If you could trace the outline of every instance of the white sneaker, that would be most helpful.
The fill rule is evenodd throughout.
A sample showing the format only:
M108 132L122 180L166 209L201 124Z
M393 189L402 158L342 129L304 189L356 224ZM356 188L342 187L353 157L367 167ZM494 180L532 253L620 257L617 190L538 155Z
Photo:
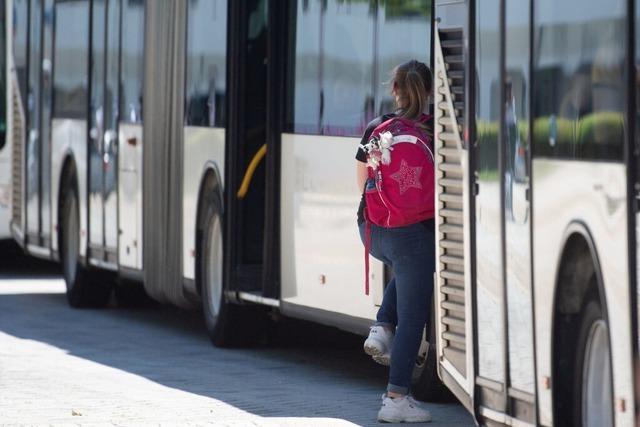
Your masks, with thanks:
M405 422L410 423L427 422L431 421L431 415L429 411L423 407L410 396L406 394L406 396L393 399L389 397L385 396L383 400L381 409L379 410L377 418L379 422L400 423Z
M387 366L390 364L390 353L394 337L394 333L382 326L372 326L368 337L364 343L364 352L369 355L378 363Z

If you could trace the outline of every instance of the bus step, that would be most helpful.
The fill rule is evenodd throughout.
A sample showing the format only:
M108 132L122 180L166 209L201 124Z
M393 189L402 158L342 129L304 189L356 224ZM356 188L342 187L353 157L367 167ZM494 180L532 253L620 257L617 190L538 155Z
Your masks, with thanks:
M440 257L440 262L447 264L460 265L464 265L464 259L465 258L456 256L448 255L444 255Z
M460 209L454 209L448 208L450 209L443 209L439 211L439 215L446 218L460 218L460 220L463 216L463 211ZM443 181L445 180L440 180Z
M441 233L445 233L450 234L450 233L457 234L463 234L463 226L454 224L444 224L439 226L439 230Z
M464 304L454 302L450 301L441 301L441 306L443 309L453 311L457 313L461 313L464 315L465 311L465 307Z
M460 70L454 70L456 71L451 71L447 73L447 76L450 80L455 79L463 79L464 77L464 71ZM449 83L451 86L451 81Z
M443 178L438 181L440 186L447 187L463 188L463 183L462 179Z
M462 344L466 344L466 340L464 335L459 334L451 332L442 332L442 337L444 340L451 341Z
M438 169L441 171L445 172L462 173L462 168L460 164L459 163L445 162L444 163L440 163Z
M463 328L465 327L465 323L463 319L456 318L456 317L449 316L445 316L441 319L443 324L457 327Z
M447 285L445 285L440 288L442 293L444 294L458 296L464 297L465 295L464 288L459 286Z
M442 270L444 271L441 271L441 277L445 278L446 279L460 282L464 283L464 274L450 271L446 270Z
M462 250L464 249L462 241L459 241L447 239L444 239L440 241L440 245L444 248L449 249Z
M440 156L449 157L455 157L459 158L461 154L457 148L441 148L437 151Z
M439 196L440 201L444 202L457 203L461 204L463 201L462 195L461 194L449 193L441 193Z

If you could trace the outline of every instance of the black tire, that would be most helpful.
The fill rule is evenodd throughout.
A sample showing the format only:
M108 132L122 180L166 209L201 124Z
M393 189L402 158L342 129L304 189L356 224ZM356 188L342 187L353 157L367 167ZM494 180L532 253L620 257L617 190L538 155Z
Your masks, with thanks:
M423 337L426 338L428 347L426 354L419 354L412 376L412 384L411 388L413 396L419 400L429 402L448 402L454 399L451 393L441 381L438 375L437 366L437 355L435 343L436 337L435 319L434 306L432 306L430 318Z
M602 427L614 425L613 390L611 371L611 350L609 338L609 328L598 300L594 298L586 303L581 312L575 358L573 405L573 426L595 426ZM590 385L595 386L589 399L587 390ZM590 408L589 416L583 416L583 408ZM592 376L586 375L589 371L593 372ZM592 378L591 381L586 380L587 377ZM591 359L593 364L588 364Z
M61 259L63 274L66 285L66 292L68 303L75 308L99 308L104 307L108 304L111 292L111 280L106 275L96 271L90 271L81 264L79 256L80 239L78 198L75 188L69 188L65 194L61 212L62 216L61 220L62 226L60 244Z
M201 227L198 234L198 278L204 318L208 334L213 344L219 347L233 347L254 345L264 336L265 326L267 319L266 313L262 307L249 305L239 305L229 302L224 293L225 287L223 281L222 205L219 196L215 190L211 191L205 191L202 202L203 209Z

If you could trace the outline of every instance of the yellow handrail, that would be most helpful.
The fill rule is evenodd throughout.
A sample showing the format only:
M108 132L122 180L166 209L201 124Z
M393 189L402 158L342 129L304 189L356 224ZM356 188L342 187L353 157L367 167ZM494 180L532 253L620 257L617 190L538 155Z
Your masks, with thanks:
M267 148L267 144L263 144L259 150L256 153L250 163L246 171L240 187L237 193L237 198L242 199L246 196L254 173L261 160L265 157Z

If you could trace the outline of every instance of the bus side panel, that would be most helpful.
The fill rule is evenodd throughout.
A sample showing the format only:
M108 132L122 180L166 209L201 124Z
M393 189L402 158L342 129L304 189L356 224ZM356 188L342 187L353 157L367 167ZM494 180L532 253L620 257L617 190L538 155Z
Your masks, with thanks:
M51 193L50 201L53 229L58 230L63 219L58 217L58 203L60 196L60 187L64 163L67 156L71 156L75 163L80 219L80 256L86 256L87 238L87 171L86 167L87 151L86 137L87 133L87 125L85 120L75 119L52 119L52 136ZM52 237L52 251L58 251L58 233L53 232Z
M199 195L202 179L209 164L213 163L220 180L224 176L225 130L221 128L185 127L184 133L183 196L183 278L195 280L196 233Z
M539 399L539 420L541 424L552 425L553 415L551 390L546 388L544 378L551 378L553 363L552 357L554 296L560 259L570 222L580 222L587 227L595 243L604 283L611 342L614 390L614 403L624 398L629 408L634 401L632 371L630 325L627 243L628 235L626 213L626 167L622 164L595 162L582 162L533 159L533 210L533 249L537 364ZM633 425L633 411L620 412L616 403L616 426Z
M355 154L360 140L354 138L282 134L281 187L281 244L282 300L295 304L334 312L360 318L374 319L383 291L383 265L371 257L370 278L370 296L365 295L364 284L364 252L356 222L356 214L361 195L357 188Z
M118 187L119 204L118 211L120 228L118 248L119 254L118 258L120 266L135 269L142 269L142 153L142 124L130 124L120 122L119 128Z

